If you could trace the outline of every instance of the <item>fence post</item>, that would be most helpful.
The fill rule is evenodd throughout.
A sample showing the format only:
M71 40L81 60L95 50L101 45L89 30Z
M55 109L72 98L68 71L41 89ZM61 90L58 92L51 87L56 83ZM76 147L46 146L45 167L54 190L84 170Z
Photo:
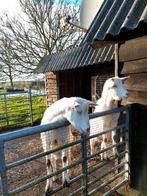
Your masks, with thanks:
M7 108L7 98L5 93L4 95L4 104L5 114L6 118L7 126L9 125L8 115Z
M2 190L3 196L8 196L8 183L6 169L5 157L4 148L4 142L2 141L0 141L0 174L1 178Z
M86 133L82 133L81 136L81 141L82 139L81 143L82 147L81 145L82 155L82 160L83 158L82 166L83 180L83 184L84 188L83 192L83 196L86 196L87 194L87 184L88 180L87 175L87 147L86 143L87 145L87 140Z
M33 117L32 104L32 97L31 88L29 86L29 110L30 122L32 126L33 124Z

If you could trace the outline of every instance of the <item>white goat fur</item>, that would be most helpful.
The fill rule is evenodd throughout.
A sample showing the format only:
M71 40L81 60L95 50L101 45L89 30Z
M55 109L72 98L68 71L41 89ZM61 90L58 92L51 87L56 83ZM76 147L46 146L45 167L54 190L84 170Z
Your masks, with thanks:
M41 124L41 125L46 124L53 122L59 122L63 121L68 120L75 129L81 132L85 132L90 128L88 111L89 107L93 105L94 103L88 100L82 98L76 97L72 97L70 98L63 98L59 100L53 104L48 108L46 110L42 119ZM58 145L62 146L64 144L68 142L69 138L69 131L67 127L63 127L63 128L56 129L51 131L41 133L41 138L44 152L45 151L47 151L53 148L53 146ZM46 156L47 170L47 174L56 171L56 161L59 159L63 160L62 161L62 166L64 167L68 165L69 159L68 155L68 151L67 149L63 149L61 153L59 152L54 153ZM53 189L53 185L56 180L54 176L52 179L47 179L47 181L45 191L49 192L52 187ZM62 181L67 185L69 182L69 172L65 170L62 174Z
M127 79L128 77L121 78L115 77L111 78L109 78L105 83L103 89L101 98L97 101L97 105L94 111L95 112L100 112L112 109L118 107L117 101L127 98L128 94L128 92L124 86L123 85L123 81ZM95 119L91 119L90 122L90 135L93 135L98 133L101 132L112 129L112 128L116 127L118 119L120 114L119 113L115 113L115 114L106 115ZM108 134L103 134L102 137L101 150L107 148ZM95 138L90 139L90 142L91 154L94 154L94 146L97 140L96 136ZM114 130L111 135L112 139L112 143L114 144L116 143L115 140L116 130ZM101 159L107 159L107 153L105 152L101 154ZM113 148L113 154L116 155L116 148Z

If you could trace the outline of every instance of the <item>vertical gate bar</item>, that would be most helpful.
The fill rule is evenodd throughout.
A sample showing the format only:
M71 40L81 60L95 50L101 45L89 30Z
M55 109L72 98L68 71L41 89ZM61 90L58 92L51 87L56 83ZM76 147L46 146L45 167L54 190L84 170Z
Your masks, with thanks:
M82 143L81 149L82 147L81 151L82 149L82 160L83 158L82 166L83 180L83 184L84 188L83 192L83 196L86 196L87 194L87 186L88 182L87 175L87 147L86 143L87 145L87 140L86 133L82 133L81 136L81 141L82 139L81 145Z
M126 151L127 151L125 155L125 159L127 163L125 165L125 170L129 171L126 173L125 172L125 177L128 181L129 182L130 181L129 177L130 175L129 176L130 172L129 164L130 166L129 153L130 153L129 146L129 118L130 112L129 114L130 111L129 106L126 111L126 120L125 118L126 122L125 125L126 123L126 141L127 139L126 144Z
M33 124L33 118L32 105L32 99L31 88L29 86L29 108L30 122L32 126Z
M7 126L9 125L8 115L7 108L7 98L5 93L4 95L4 104L5 114L6 118Z
M3 196L8 196L8 182L6 170L5 156L4 149L4 142L2 141L0 141L0 174L1 178L2 190Z

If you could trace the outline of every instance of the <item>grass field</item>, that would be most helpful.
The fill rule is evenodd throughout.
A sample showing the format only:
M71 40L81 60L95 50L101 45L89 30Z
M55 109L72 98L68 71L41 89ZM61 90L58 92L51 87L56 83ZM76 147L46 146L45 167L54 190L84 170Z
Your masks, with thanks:
M27 94L22 94L24 95L8 96L7 97L7 103L5 106L4 97L5 96L0 96L0 131L11 128L15 128L22 127L30 125L31 120L29 119L31 118L30 111L29 98ZM43 96L32 95L32 105L33 123L35 124L39 123L40 119L41 119L43 114L46 107L46 98L47 97Z

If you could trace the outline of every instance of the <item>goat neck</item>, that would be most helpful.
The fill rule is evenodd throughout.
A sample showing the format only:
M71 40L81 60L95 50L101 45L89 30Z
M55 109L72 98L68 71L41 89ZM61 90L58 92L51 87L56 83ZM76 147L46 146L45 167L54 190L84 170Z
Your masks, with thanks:
M103 90L102 95L100 99L100 102L103 106L104 107L108 109L114 108L117 107L117 101L114 100L109 90L110 89L105 90L107 89Z

